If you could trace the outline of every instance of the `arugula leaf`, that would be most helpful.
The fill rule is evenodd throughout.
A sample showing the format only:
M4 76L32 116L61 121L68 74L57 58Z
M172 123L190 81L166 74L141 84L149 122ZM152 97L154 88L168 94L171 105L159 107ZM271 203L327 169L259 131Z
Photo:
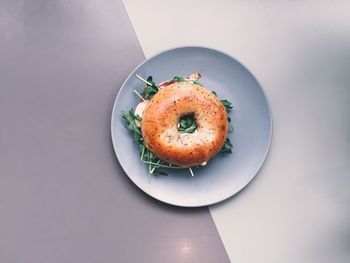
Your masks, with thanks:
M185 82L186 81L185 78L177 76L176 75L173 79L174 81L181 82Z
M133 142L135 143L139 142L141 135L136 132L134 132L133 137Z
M197 128L195 119L194 114L189 114L181 117L180 120L178 129L179 133L193 133L196 129Z
M220 100L221 104L222 103L225 108L228 114L233 108L232 103L229 101L225 99L226 100ZM211 92L217 97L217 93L214 91Z
M221 150L221 153L232 153L232 150L233 146L229 138L226 138L225 142Z
M225 108L227 112L230 112L231 111L233 107L231 102L227 100L220 100L223 105Z
M136 116L133 109L132 109L127 112L123 111L122 114L123 120L124 118L127 122L127 124L126 128L134 132L135 133L139 134L141 137L141 132L140 128L136 125L135 120L141 120L141 119L138 115Z
M153 80L152 76L150 76L147 78L147 82L153 85L146 84L146 85L142 93L141 94L142 97L146 99L151 99L159 90L157 86Z

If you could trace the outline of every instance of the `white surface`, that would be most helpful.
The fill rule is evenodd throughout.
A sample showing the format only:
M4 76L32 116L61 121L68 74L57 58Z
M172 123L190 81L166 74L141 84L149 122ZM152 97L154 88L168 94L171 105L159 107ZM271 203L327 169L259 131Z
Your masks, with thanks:
M240 60L257 78L268 96L272 109L274 124L274 133L269 156L257 179L238 196L224 203L210 208L213 217L232 262L350 262L350 163L350 1L236 1L168 1L148 1L124 0L125 6L145 54L148 57L162 50L182 45L201 45L221 50Z

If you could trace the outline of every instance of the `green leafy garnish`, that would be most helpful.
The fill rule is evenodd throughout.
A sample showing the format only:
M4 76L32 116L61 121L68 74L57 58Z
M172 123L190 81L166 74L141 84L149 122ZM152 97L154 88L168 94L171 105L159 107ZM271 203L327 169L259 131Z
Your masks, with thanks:
M180 118L179 125L178 129L179 133L193 133L196 129L197 128L195 118L193 113L191 114L185 115L181 117Z
M151 99L158 91L159 90L157 86L153 80L152 76L149 76L146 81L146 85L142 93L141 94L142 97L146 99Z
M178 82L185 82L186 81L185 78L177 76L176 76L172 79Z
M225 99L226 100L220 100L220 101L223 105L225 108L227 113L229 113L233 108L232 103L229 101ZM211 92L217 97L217 93L214 91ZM229 117L229 121L230 123L230 119Z
M227 100L220 100L223 105L225 108L227 112L230 112L231 111L233 107L231 102Z
M126 112L124 110L122 113L123 120L124 118L128 123L128 125L126 126L128 129L141 136L141 131L139 127L137 126L135 121L137 120L139 121L141 120L140 116L134 114L134 110L132 109Z
M229 138L226 138L225 142L221 150L221 153L232 153L232 150L233 146Z

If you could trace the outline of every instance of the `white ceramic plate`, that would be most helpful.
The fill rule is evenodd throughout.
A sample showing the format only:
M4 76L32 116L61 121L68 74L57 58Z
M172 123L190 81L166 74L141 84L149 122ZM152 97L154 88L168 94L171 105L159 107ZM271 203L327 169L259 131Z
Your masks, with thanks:
M255 176L265 160L270 144L272 132L272 119L269 105L262 89L252 74L236 60L225 54L215 50L199 47L182 47L163 52L143 62L132 72L122 86L116 98L113 110L111 128L113 144L117 158L128 177L141 189L146 193L159 200L176 206L195 207L209 205L219 202L232 196L245 187ZM132 134L124 127L121 112L135 107L139 100L132 90L142 91L144 87L143 83L135 77L135 74L146 77L152 75L156 83L171 79L175 76L186 76L194 71L199 71L202 75L200 82L206 87L216 92L220 99L229 99L233 104L233 110L230 115L234 130L229 136L234 146L232 154L220 154L208 162L207 167L194 168L195 177L191 177L188 170L166 170L169 176L149 176L147 166L139 161L139 153L137 145L132 142Z

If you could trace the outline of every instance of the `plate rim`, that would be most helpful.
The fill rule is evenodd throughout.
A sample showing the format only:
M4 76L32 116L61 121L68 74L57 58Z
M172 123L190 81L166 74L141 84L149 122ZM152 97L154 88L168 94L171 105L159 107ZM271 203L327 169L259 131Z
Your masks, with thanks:
M271 106L265 91L260 83L257 79L252 73L245 65L235 58L228 54L222 51L212 48L202 46L194 45L188 46L180 46L172 48L165 49L145 59L134 68L128 75L118 90L117 96L115 98L113 105L111 117L111 139L113 147L114 152L120 165L124 172L132 183L137 186L137 188L149 196L163 203L179 207L184 207L189 208L210 206L215 204L220 203L233 197L240 193L244 189L256 178L263 166L266 160L270 150L273 132L273 118L272 113ZM175 50L185 49L189 49L189 48L206 50L213 51L217 53L221 54L231 59L241 65L252 77L255 80L259 87L267 104L268 108L270 123L270 130L268 139L268 143L262 160L259 164L257 169L251 179L247 183L242 186L235 192L219 200L213 202L205 203L197 205L192 205L180 204L169 201L164 200L157 197L146 191L135 182L128 174L125 170L122 164L120 163L119 156L116 150L116 145L115 138L113 130L113 124L115 116L115 111L116 105L122 89L126 83L135 72L144 64L150 60L165 53Z

